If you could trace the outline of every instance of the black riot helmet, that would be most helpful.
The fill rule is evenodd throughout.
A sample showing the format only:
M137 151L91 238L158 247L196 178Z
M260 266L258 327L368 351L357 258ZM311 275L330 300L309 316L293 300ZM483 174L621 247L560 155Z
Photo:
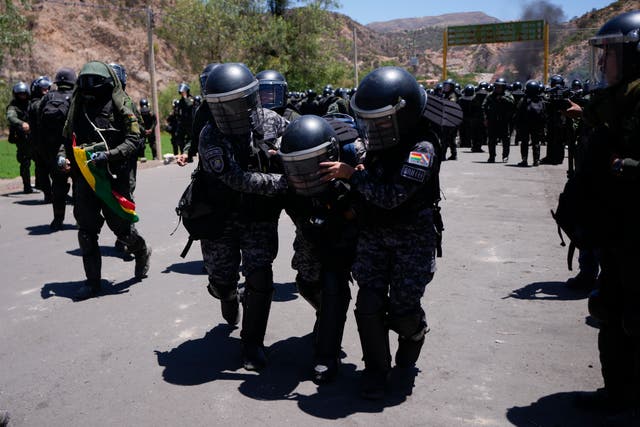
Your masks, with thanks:
M150 106L149 105L148 99L144 98L140 100L139 104L141 108Z
M123 90L126 90L127 79L127 75L125 67L123 65L116 63L109 63L108 65L113 69L117 77L121 84Z
M75 86L77 78L75 71L73 69L66 67L61 67L57 72L55 76L54 81L58 88L65 87L71 87Z
M489 87L489 83L484 81L480 81L477 88L477 91L481 91L484 93L488 93Z
M426 93L419 85L413 76L403 68L387 66L376 69L367 75L361 82L356 93L351 99L350 106L354 112L360 134L363 138L367 151L381 150L395 146L400 142L401 136L410 134L422 114L426 104Z
M558 74L554 74L556 75L552 75L549 79L549 85L552 89L553 88L557 86L563 87L565 86L565 82L564 78L560 75Z
M578 79L574 79L571 83L571 90L574 91L580 91L583 89L583 85L582 81Z
M520 81L516 81L512 83L511 87L512 91L518 91L523 89L523 86L521 82Z
M40 98L44 95L44 91L48 91L52 86L52 82L48 76L40 76L32 81L30 88L31 93L32 97Z
M206 80L208 76L211 71L212 70L219 65L221 64L217 63L209 63L211 64L207 64L200 74L199 79L202 95L206 94L205 88L206 84Z
M206 82L206 100L213 118L219 130L225 135L245 135L262 126L263 114L258 93L259 87L259 82L244 64L236 63L226 63L214 68L210 73Z
M505 93L507 87L507 83L505 79L501 77L500 76L493 84L493 90L496 94L500 95Z
M255 75L259 82L259 94L262 107L273 110L282 109L286 106L287 83L284 76L276 70L264 70Z
M187 83L183 82L179 85L178 89L178 93L181 94L185 91L188 96L190 93L190 87Z
M285 175L290 185L296 193L305 196L311 196L321 193L329 186L329 182L323 182L318 172L320 163L327 161L339 161L339 154L340 148L336 133L332 126L323 118L315 115L303 115L289 124L283 134L280 149L278 153L283 165Z
M475 94L475 88L473 84L467 84L464 89L463 92L463 96L465 99L469 99L473 97Z
M15 99L19 94L24 94L28 97L30 93L28 85L24 82L21 81L19 82L13 86L12 90L12 94Z
M201 105L202 101L202 97L198 95L197 94L194 98L194 108L196 108Z
M453 79L449 78L442 82L442 91L444 94L448 94L454 91L455 87L456 87L456 83Z
M525 93L527 97L533 98L538 96L541 94L542 90L540 83L538 81L531 79L533 80L528 80L525 85Z
M634 80L640 76L640 10L635 10L618 15L606 22L589 42L591 49L591 77L592 85L602 88L616 85L621 82Z

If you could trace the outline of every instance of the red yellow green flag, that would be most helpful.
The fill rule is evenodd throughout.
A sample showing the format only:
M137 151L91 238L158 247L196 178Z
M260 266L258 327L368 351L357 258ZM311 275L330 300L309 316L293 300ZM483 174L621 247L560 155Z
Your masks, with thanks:
M74 137L73 150L74 157L83 177L96 194L111 210L124 219L133 223L137 222L139 218L135 211L135 203L129 200L111 188L111 183L105 167L98 167L90 160L92 152L83 148L76 146Z

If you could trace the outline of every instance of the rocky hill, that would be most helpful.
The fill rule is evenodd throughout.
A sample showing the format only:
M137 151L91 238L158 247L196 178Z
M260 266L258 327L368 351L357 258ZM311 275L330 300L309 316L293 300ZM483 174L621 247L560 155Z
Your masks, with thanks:
M366 25L367 27L375 31L385 33L389 32L410 31L421 29L427 27L441 27L463 25L485 24L501 22L497 18L487 15L483 12L467 12L463 13L453 13L434 16L428 16L416 18L410 18L398 19L381 22L374 22Z

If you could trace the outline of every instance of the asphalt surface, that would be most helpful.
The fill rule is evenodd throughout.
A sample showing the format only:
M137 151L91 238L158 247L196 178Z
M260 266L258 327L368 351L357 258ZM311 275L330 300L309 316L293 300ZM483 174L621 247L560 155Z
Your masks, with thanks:
M313 310L296 292L291 267L293 227L284 214L280 226L280 252L273 266L276 289L266 339L271 364L260 374L241 368L239 330L224 325L217 302L206 293L199 244L195 244L185 259L178 257L187 239L183 228L178 226L174 208L194 166L159 165L140 170L136 198L140 232L154 249L149 277L140 282L133 281L133 261L124 261L113 247L115 236L104 226L100 239L103 255L103 277L110 281L99 297L80 302L71 299L84 278L71 209L68 205L65 230L50 233L51 205L41 204L42 194L22 195L13 180L1 183L5 193L0 198L0 259L2 264L0 294L0 408L11 411L11 426L168 426L172 425L279 426L351 425L446 426L587 426L599 424L602 415L575 407L575 392L602 387L596 343L597 331L587 319L586 294L565 289L563 282L573 274L566 268L566 249L561 246L550 212L565 181L565 166L517 167L518 147L512 147L512 163L486 164L487 155L461 150L458 161L445 162L442 173L444 232L444 257L438 260L438 270L423 299L430 330L415 373L393 372L391 390L382 402L368 402L358 397L358 380L363 364L351 302L343 343L344 357L340 375L334 383L319 387L310 381ZM397 336L391 335L393 353Z

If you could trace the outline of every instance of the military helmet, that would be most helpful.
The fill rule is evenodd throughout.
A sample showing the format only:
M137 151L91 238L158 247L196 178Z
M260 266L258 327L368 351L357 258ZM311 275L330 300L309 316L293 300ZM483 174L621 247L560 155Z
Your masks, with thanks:
M597 87L605 87L614 85L622 81L626 81L640 77L640 9L621 14L607 21L589 41L591 48L591 79Z
M217 63L209 63L211 64L207 64L200 74L199 79L202 94L206 94L205 87L207 78L212 69L221 64Z
M318 174L319 164L326 161L338 161L340 148L337 135L334 129L324 118L314 115L303 115L289 124L282 135L281 145L278 153L283 165L285 175L291 187L300 195L309 196L321 193L329 186L329 182L323 182Z
M482 81L478 83L477 91L481 91L488 92L489 87L489 83L484 81Z
M109 63L108 65L113 69L117 77L121 84L123 89L127 88L126 87L127 81L127 75L125 67L123 65L116 63Z
M277 109L283 109L286 105L286 95L288 86L285 77L279 72L275 70L264 70L255 75L259 82L259 94L262 107L267 108L272 110Z
M449 93L455 89L456 83L453 79L449 78L442 82L442 89L444 93Z
M91 61L84 65L81 70L78 77L78 89L83 92L94 92L94 93L106 91L115 87L115 83L107 65L101 62L95 61Z
M30 88L31 94L36 97L43 97L43 90L48 90L52 87L52 82L48 76L40 76L32 81Z
M30 93L28 85L24 82L21 81L14 85L12 89L12 93L14 97L19 94L23 93L29 95Z
M323 96L328 96L333 94L333 88L331 84L326 84L323 90Z
M525 94L529 97L534 97L540 95L542 89L539 82L535 80L531 79L533 80L528 80L525 85Z
M75 71L73 69L66 67L61 67L57 72L54 79L54 82L58 87L63 86L74 86L76 82L77 78Z
M512 83L511 87L512 91L515 91L522 90L523 87L521 82L520 81L516 81Z
M463 96L466 98L470 98L474 96L475 94L475 88L473 84L467 84L464 89L463 92Z
M142 98L139 103L140 107L147 107L149 106L149 102L146 98Z
M179 100L177 99L173 99L172 104L173 107L177 107L179 104Z
M497 79L496 79L494 83L493 82L494 87L501 86L505 88L506 88L507 84L506 79L502 77L501 77Z
M582 81L578 79L574 79L571 83L571 90L576 91L582 90L583 89L583 85Z
M190 88L189 84L186 83L182 81L178 87L178 93L180 94L184 92L185 92L188 94L190 94Z
M412 75L403 68L388 66L379 68L369 73L361 82L356 93L351 99L350 105L355 114L359 131L364 140L366 149L370 151L381 150L395 146L400 142L400 136L410 134L421 116L426 105L426 94Z
M560 75L558 74L554 74L556 75L552 75L549 79L549 86L552 88L558 86L564 87L565 86L565 82L564 78Z
M259 83L252 73L244 64L236 63L226 63L214 68L210 73L206 81L206 100L214 120L219 130L225 135L245 135L262 126L263 116L259 95Z

